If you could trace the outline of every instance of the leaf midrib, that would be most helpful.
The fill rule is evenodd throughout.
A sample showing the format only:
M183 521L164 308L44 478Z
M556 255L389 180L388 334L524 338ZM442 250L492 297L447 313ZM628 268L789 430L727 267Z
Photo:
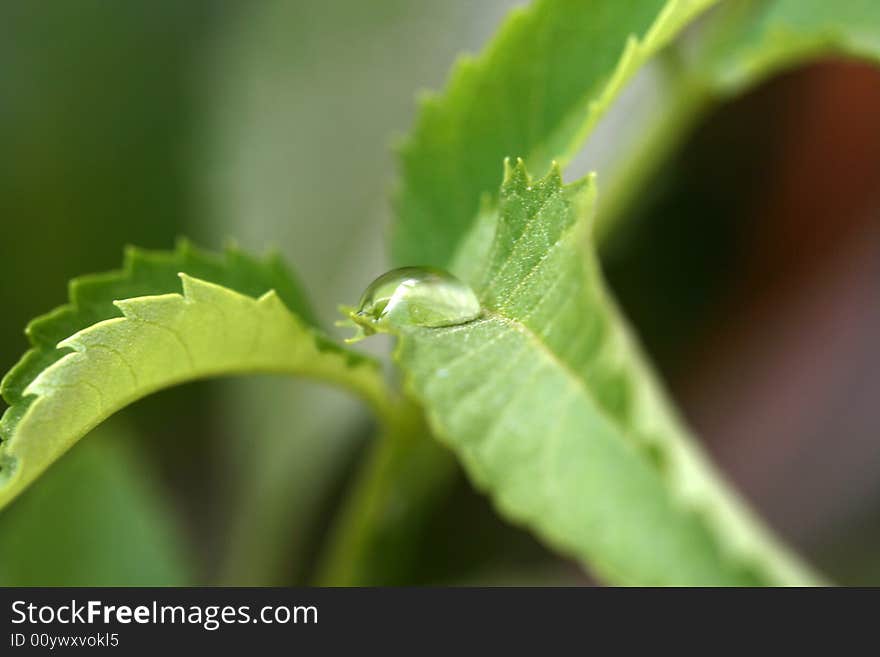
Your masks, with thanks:
M485 316L493 319L524 336L530 344L560 370L564 373L566 378L575 389L579 391L589 404L596 410L597 414L619 434L623 436L626 444L632 448L642 457L642 452L637 441L632 440L628 431L617 418L612 415L603 407L580 374L547 346L533 330L518 320L507 316L497 311L485 311Z

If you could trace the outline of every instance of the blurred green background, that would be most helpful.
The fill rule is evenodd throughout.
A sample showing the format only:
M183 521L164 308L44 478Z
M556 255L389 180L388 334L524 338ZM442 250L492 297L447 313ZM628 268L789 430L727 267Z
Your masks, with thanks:
M0 7L0 366L6 372L27 347L21 331L29 319L65 301L65 281L78 274L118 268L124 244L167 249L180 234L214 249L233 239L250 250L278 247L301 277L323 321L331 326L337 303L355 300L366 283L386 268L386 242L394 164L390 144L410 126L419 89L440 87L457 52L479 49L514 2L344 0L137 2L62 0L50 4L5 0ZM827 62L772 80L748 96L714 111L656 176L602 256L607 275L682 406L726 472L779 531L841 583L880 583L880 305L880 72L853 63ZM0 517L0 585L290 584L308 582L330 515L373 430L365 409L338 391L302 382L268 379L201 383L167 391L136 404L82 442ZM526 535L504 526L462 478L424 535L411 583L587 583L578 569L551 556ZM650 76L650 69L614 109L599 133L607 149ZM577 165L603 169L601 152L591 144Z

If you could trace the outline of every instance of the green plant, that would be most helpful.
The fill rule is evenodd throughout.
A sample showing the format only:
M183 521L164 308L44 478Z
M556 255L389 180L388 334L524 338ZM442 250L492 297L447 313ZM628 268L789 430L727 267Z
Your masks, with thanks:
M10 406L0 423L0 505L9 502L80 438L116 411L151 392L186 381L224 375L276 373L304 376L342 386L362 398L378 416L381 436L357 481L328 546L320 581L335 584L382 583L395 577L376 555L382 551L413 552L405 518L418 516L454 471L446 445L502 514L610 582L633 584L813 584L822 580L768 534L717 475L671 406L602 280L595 248L618 227L628 205L670 151L710 106L783 68L830 52L880 61L880 11L873 2L851 0L832 7L816 0L721 3L686 40L675 40L680 31L715 3L710 0L573 1L544 0L511 15L483 56L458 62L444 95L425 98L414 133L403 147L392 244L394 265L447 269L471 287L482 307L478 318L470 311L451 326L404 320L381 325L398 339L394 358L404 377L402 390L386 382L378 362L338 343L318 325L298 285L276 258L257 260L232 249L220 257L181 244L172 254L130 250L121 272L78 279L71 284L69 304L29 324L32 348L2 382L3 397ZM658 53L666 94L636 130L638 138L617 154L598 208L595 176L564 185L561 173L634 72ZM433 289L418 303L431 305ZM403 510L389 518L391 505Z

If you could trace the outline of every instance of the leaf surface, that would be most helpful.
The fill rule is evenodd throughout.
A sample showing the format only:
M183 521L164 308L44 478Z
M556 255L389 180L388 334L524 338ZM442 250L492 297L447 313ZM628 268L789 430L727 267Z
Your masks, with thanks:
M486 314L481 319L455 327L436 329L410 327L402 331L396 356L407 375L408 389L425 405L433 431L457 453L476 484L490 494L503 514L535 532L556 548L575 557L611 582L646 585L686 585L803 584L816 581L785 549L775 544L720 480L674 414L603 285L594 254L582 249L595 196L593 177L563 187L558 167L542 180L532 181L521 161L508 169L501 189L499 218L485 268L473 277Z
M388 413L386 392L377 363L333 343L304 319L311 316L298 289L277 258L261 262L232 250L220 259L183 245L171 254L129 251L124 271L80 279L71 284L71 303L31 323L27 331L33 347L3 380L2 393L9 406L0 423L0 506L6 504L82 436L112 414L136 400L158 390L184 382L218 376L258 373L296 374L337 383L362 396L381 415Z

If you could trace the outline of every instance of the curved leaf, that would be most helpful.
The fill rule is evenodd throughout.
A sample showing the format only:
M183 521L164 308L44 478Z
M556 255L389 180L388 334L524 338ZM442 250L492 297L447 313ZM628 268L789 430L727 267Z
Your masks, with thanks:
M263 263L231 250L224 259L206 255L184 244L172 255L129 251L124 271L76 280L71 287L71 304L33 322L27 330L34 347L4 379L1 392L10 405L0 422L0 507L10 500L83 435L117 410L154 391L186 381L216 376L252 373L293 373L340 384L358 393L382 415L388 415L388 400L377 363L337 346L293 312L294 308L309 316L300 293L276 258ZM195 275L211 276L210 282Z
M592 177L564 187L557 167L543 181L530 181L522 161L507 170L501 191L500 213L490 255L477 288L486 312L484 318L456 327L435 329L409 328L401 334L396 356L407 375L408 389L424 403L433 430L458 454L476 484L491 494L503 515L534 530L550 544L575 557L612 582L647 585L804 584L816 581L785 549L775 544L725 486L677 419L604 288L594 255L581 249L596 192Z
M680 29L715 0L641 0L629 4L616 0L541 0L526 8L512 13L491 44L479 58L462 58L453 71L445 94L425 98L417 125L401 151L402 182L396 201L397 213L392 242L393 260L399 264L449 266L457 245L474 222L484 197L495 198L500 182L497 167L502 158L522 153L530 168L544 171L553 160L564 161L571 157L625 83L648 58L670 41Z

